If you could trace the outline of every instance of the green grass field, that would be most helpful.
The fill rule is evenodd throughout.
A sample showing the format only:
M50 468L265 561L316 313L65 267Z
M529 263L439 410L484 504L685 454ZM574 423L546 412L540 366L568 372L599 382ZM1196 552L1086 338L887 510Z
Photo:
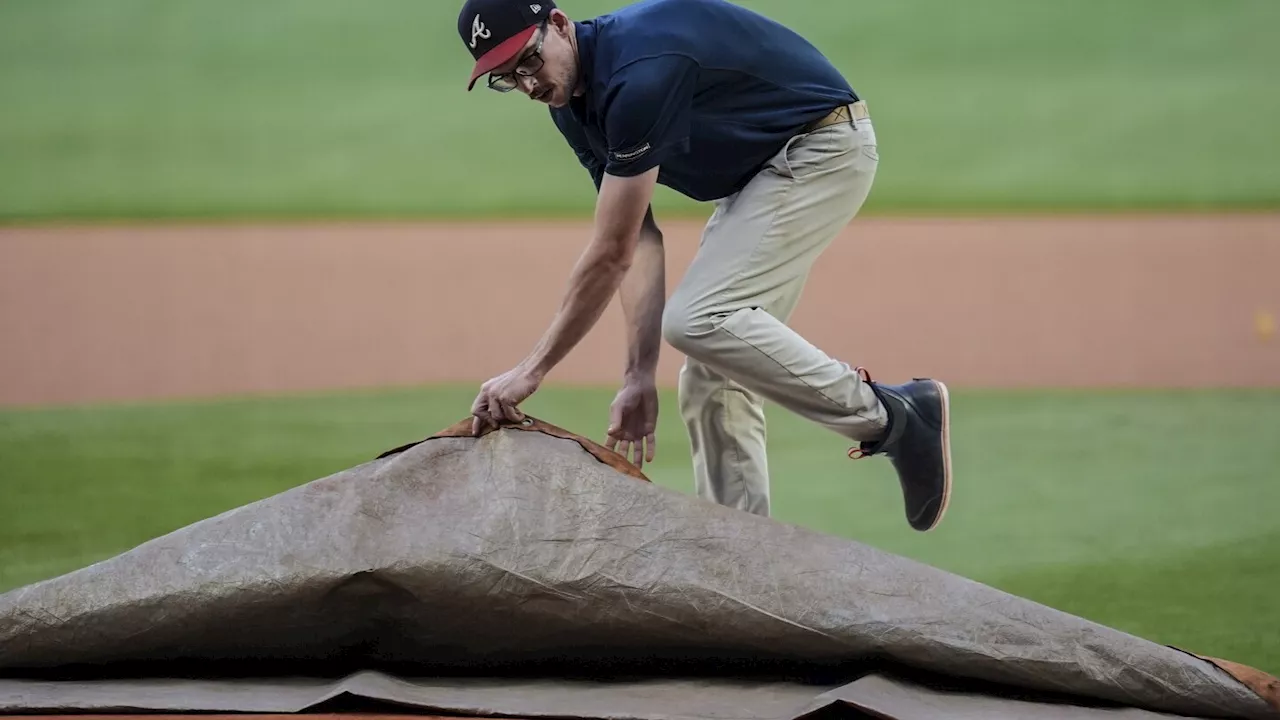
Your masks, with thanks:
M922 535L907 529L894 476L884 461L848 461L841 440L815 431L785 412L770 408L771 450L777 518L896 552L1162 643L1250 664L1280 674L1280 529L1275 508L1280 507L1280 447L1273 438L1280 421L1280 394L1273 391L1205 392L957 392L954 401L957 491L947 519L937 531ZM419 439L465 416L475 388L465 387L146 405L0 411L0 591L68 572L190 523L361 463L403 442ZM550 387L524 405L533 414L595 438L602 435L612 390L573 390ZM656 483L692 493L686 442L672 393L663 395L658 461L647 470Z
M475 217L586 214L593 200L592 187L538 105L486 91L464 93L468 57L454 31L458 2L306 0L55 0L8 0L0 4L0 221L161 217ZM867 213L1158 208L1251 208L1280 206L1280 94L1273 92L1274 68L1280 67L1280 2L1259 0L1207 3L1190 0L1078 0L1068 3L1019 0L895 0L743 0L746 5L795 27L827 53L871 104L883 160ZM619 0L563 0L571 17L587 17L619 6ZM656 204L664 212L702 212L666 191Z

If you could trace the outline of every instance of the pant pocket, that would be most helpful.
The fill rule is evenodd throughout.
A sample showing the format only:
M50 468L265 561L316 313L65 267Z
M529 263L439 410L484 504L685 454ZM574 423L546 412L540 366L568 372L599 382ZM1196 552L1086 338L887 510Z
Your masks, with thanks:
M833 167L832 163L838 163L841 157L856 149L856 142L850 140L847 128L835 127L827 127L802 137L802 141L789 146L786 157L792 178L803 179L814 174Z
M855 121L855 128L858 141L860 145L860 151L864 157L878 162L878 146L874 127L870 118L860 118Z
M793 165L794 147L804 138L808 136L805 134L793 136L789 138L781 150L779 150L771 160L769 165L779 176L790 178L795 178L795 174Z

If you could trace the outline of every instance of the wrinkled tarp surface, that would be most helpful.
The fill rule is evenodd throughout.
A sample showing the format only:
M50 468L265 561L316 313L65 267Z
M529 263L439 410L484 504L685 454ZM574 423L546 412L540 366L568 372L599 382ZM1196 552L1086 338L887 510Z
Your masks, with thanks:
M598 446L537 422L533 428L507 428L481 437L439 437L164 535L104 562L0 596L0 710L116 709L122 692L156 709L295 711L342 692L479 714L488 708L523 716L674 718L796 718L827 704L881 703L890 717L919 717L941 691L868 670L876 666L906 668L956 680L1079 698L1072 712L1114 714L1120 710L1086 708L1096 701L1191 717L1278 718L1280 711L1214 663L1061 612L875 548L723 507L622 474ZM948 718L1020 712L996 691L948 691ZM619 684L591 680L613 668L647 668L653 676ZM515 669L556 666L581 673L528 679L508 674ZM792 669L793 678L732 672L752 664ZM726 667L723 678L705 674L707 667Z

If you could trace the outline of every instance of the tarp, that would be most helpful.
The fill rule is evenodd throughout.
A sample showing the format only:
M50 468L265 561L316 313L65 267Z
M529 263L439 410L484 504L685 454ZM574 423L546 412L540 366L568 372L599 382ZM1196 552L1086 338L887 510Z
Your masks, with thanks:
M655 485L603 447L539 421L468 438L464 422L421 443L177 530L100 563L0 596L0 711L148 710L297 712L345 693L434 710L529 717L790 719L833 706L860 708L883 717L1151 717L1146 711L1201 717L1280 718L1271 676L1159 645L867 545L723 507Z

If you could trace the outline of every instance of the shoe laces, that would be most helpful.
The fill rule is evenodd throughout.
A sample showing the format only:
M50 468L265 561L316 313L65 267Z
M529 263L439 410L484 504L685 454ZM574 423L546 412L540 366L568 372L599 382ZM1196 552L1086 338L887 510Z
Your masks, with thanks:
M865 458L871 455L864 450L864 445L860 444L849 449L847 454L850 459L857 460ZM855 373L865 382L871 382L871 377L869 372L865 367L859 366L855 368Z

